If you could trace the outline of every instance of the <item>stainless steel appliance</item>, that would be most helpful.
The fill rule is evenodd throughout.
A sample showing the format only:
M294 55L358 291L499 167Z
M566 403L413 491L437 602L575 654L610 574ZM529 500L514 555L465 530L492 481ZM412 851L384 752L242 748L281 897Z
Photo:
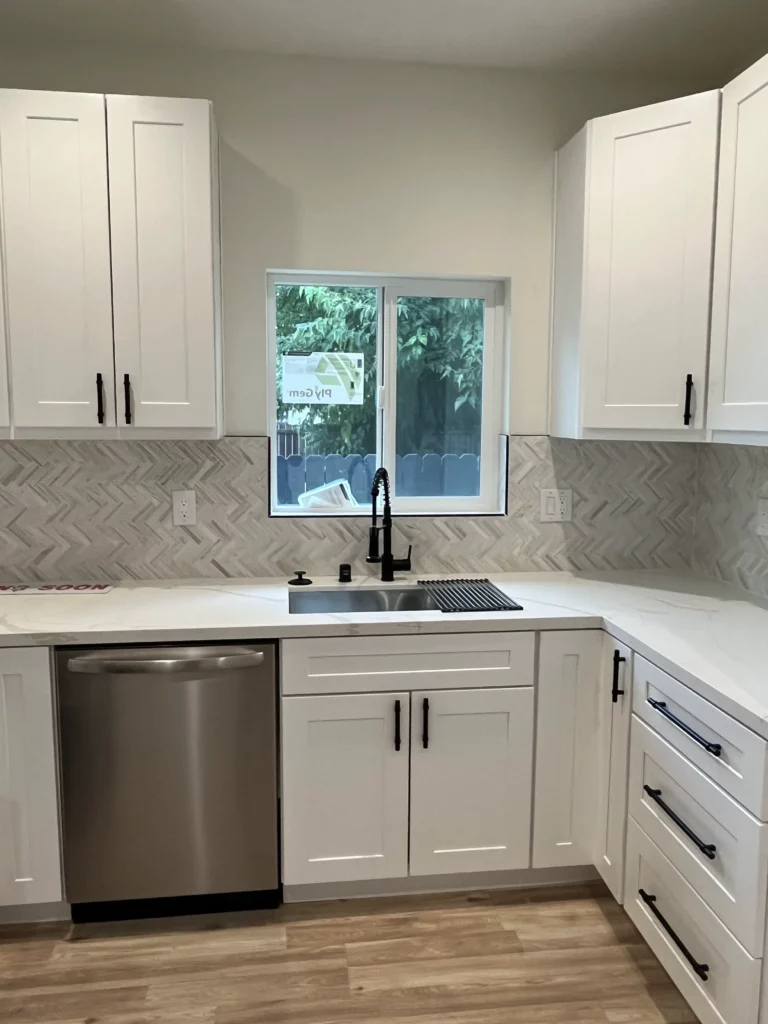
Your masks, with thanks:
M250 893L276 897L278 890L276 671L275 645L267 644L191 648L148 647L57 650L56 657L65 896L74 905ZM103 916L132 916L116 910Z

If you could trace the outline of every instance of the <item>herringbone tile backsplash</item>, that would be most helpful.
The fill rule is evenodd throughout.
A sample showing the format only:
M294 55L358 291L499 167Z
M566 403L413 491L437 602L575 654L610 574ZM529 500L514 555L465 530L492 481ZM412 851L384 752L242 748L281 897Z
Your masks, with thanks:
M368 523L366 519L272 519L268 517L267 441L263 438L227 438L218 442L190 441L114 442L82 441L0 442L0 579L14 581L285 576L297 567L319 574L333 574L342 560L354 563L356 571L371 571L364 563ZM529 436L510 439L509 516L409 518L396 521L395 554L414 544L414 569L423 572L480 572L571 569L690 568L692 561L697 445L624 442L576 442ZM573 489L573 523L539 524L539 488L557 486ZM173 527L171 517L171 491L190 488L197 491L198 526Z
M698 447L697 493L695 524L694 564L697 570L723 581L744 587L761 597L768 598L768 537L758 536L755 531L758 498L768 498L768 448L719 444L702 444Z

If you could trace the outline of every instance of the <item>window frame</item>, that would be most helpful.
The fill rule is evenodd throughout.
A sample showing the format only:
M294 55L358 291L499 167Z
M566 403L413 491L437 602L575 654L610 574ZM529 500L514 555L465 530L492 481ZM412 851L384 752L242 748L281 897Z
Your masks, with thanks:
M427 296L431 298L479 298L484 300L484 330L479 495L469 496L397 497L395 468L390 470L393 516L460 516L501 515L505 514L507 477L506 454L507 447L506 408L508 387L505 336L505 281L493 278L407 277L377 274L283 271L268 271L267 276L267 360L268 424L270 444L269 516L285 518L338 518L370 516L371 505L331 512L277 504L277 374L276 285L321 285L377 288L378 292L376 433L376 447L382 464L388 468L395 466L396 446L397 341L397 303L400 296Z

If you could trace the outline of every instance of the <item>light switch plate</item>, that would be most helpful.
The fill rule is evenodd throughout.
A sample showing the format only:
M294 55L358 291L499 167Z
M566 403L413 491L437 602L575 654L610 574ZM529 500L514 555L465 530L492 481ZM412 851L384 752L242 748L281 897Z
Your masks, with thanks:
M173 524L177 526L191 526L196 525L196 494L194 490L172 491Z
M757 513L755 529L755 533L760 536L768 536L768 499L762 498L757 501Z
M572 489L540 489L540 522L544 523L551 522L570 522L572 518Z

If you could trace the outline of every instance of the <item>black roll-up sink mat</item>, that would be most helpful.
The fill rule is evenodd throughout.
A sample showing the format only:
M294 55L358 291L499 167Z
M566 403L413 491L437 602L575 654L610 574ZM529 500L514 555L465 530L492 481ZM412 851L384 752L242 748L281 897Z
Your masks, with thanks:
M522 606L511 599L486 578L476 579L419 580L418 585L426 590L442 612L450 613L461 612L514 611L522 610Z

